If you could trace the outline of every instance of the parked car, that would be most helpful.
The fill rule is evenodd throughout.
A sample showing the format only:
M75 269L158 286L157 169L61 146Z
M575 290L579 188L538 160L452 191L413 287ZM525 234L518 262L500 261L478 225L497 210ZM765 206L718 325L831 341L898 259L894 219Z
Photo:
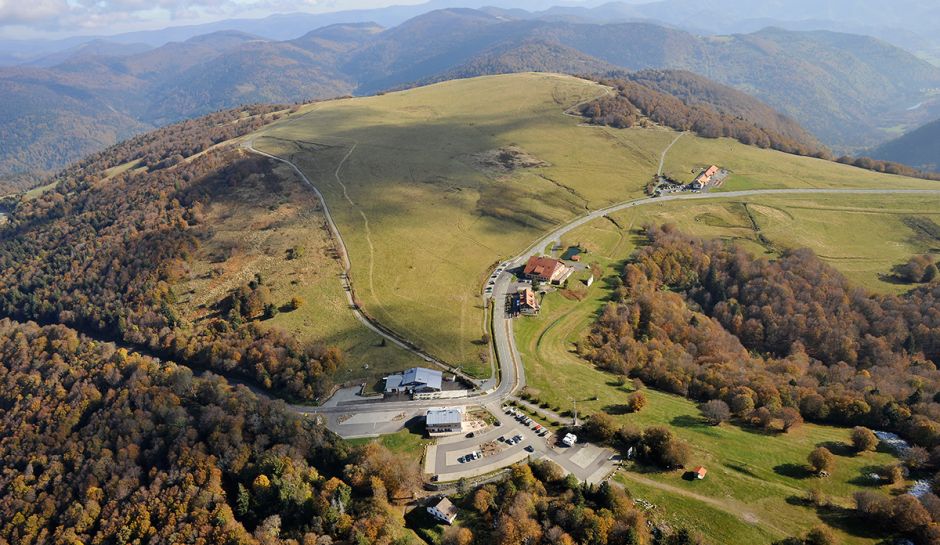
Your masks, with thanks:
M475 432L472 432L472 431L467 434L466 433L466 438L471 438L475 437Z
M524 450L531 453L532 452L534 452L534 447L531 445L526 445L528 446L524 447Z

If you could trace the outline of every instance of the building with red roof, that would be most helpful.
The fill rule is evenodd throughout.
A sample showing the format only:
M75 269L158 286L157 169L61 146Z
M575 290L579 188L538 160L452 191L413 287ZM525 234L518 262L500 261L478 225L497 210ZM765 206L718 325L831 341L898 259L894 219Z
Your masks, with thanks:
M524 269L523 273L526 278L537 279L543 282L549 282L555 284L562 284L574 270L561 261L547 256L531 256Z

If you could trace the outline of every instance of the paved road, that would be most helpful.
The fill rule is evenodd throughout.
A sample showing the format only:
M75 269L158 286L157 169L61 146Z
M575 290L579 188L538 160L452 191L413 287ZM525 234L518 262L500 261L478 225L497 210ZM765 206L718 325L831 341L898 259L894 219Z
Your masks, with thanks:
M441 441L433 449L432 471L441 476L441 480L455 479L466 474L479 474L518 461L520 449L531 443L535 451L532 457L547 456L583 480L603 478L612 469L607 450L587 445L559 451L530 433L526 434L528 440L493 457L463 464L456 462L456 452L466 454L483 442L520 428L514 420L505 418L500 409L502 402L526 385L523 366L512 332L512 319L506 315L503 302L514 281L510 271L522 266L530 257L541 253L547 244L588 223L612 213L636 207L675 201L691 201L773 195L843 194L850 195L919 195L940 196L939 190L871 189L784 189L750 190L718 193L682 194L643 198L618 203L583 215L541 237L516 257L503 262L494 272L496 276L492 294L486 297L493 299L493 342L499 365L499 375L486 383L498 380L498 385L476 396L459 400L381 402L349 395L343 400L334 400L320 407L292 405L294 411L323 418L331 429L345 437L367 436L398 431L412 418L419 418L427 408L448 405L473 405L486 407L499 416L504 427L491 429L481 438ZM248 141L245 146L250 151L289 165L316 194L321 203L342 258L344 269L342 280L350 307L360 322L371 330L399 346L415 353L427 361L447 365L416 348L414 344L388 331L361 312L354 303L349 274L351 266L345 244L322 194L299 168L290 161L258 150Z

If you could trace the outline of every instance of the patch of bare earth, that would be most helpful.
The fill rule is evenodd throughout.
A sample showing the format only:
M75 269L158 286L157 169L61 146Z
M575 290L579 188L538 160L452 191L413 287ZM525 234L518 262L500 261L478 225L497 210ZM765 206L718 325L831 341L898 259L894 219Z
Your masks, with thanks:
M549 164L530 154L518 146L509 146L491 150L469 156L470 162L476 168L487 173L502 176L510 174L518 170L549 166Z

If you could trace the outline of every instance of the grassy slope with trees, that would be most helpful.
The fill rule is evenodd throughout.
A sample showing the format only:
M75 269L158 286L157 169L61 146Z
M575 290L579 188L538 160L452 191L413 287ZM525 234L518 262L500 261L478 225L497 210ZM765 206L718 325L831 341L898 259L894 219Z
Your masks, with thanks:
M304 107L294 119L271 126L254 137L258 148L292 160L322 189L349 246L357 292L368 312L433 353L476 372L488 373L489 366L481 364L482 309L478 291L490 266L524 248L546 230L591 209L642 196L643 188L657 170L659 154L677 137L675 132L658 128L617 129L580 126L577 118L563 113L567 108L609 92L597 84L561 75L521 74L460 80L374 97L332 101ZM685 134L674 146L683 150L678 162L667 156L668 171L680 179L693 168L715 162L733 171L727 187L935 187L929 182L870 172L844 165L745 146L728 139L704 139ZM528 168L493 169L480 165L478 155L514 145L544 164Z
M883 537L851 512L854 492L873 489L867 474L893 461L886 451L858 456L840 454L851 441L848 429L807 424L784 433L755 430L742 419L738 425L709 426L693 401L644 387L647 404L640 412L628 413L624 410L635 387L612 374L599 369L577 356L577 347L613 295L612 277L620 270L621 264L643 241L635 230L644 223L671 223L688 232L732 242L760 255L775 256L788 247L810 247L827 255L827 261L863 284L884 293L910 289L890 277L893 266L903 263L909 255L927 251L937 243L906 220L937 218L934 204L909 197L895 197L887 204L882 198L860 197L807 196L803 197L760 197L700 203L671 203L614 214L612 220L598 220L567 235L562 246L580 244L589 251L585 260L601 265L605 279L586 289L572 288L577 297L546 296L540 317L517 322L518 339L532 395L560 412L570 408L572 398L577 399L581 415L610 412L619 423L642 427L668 425L693 448L687 467L703 463L710 471L706 481L693 483L683 479L681 473L659 473L640 466L624 475L624 482L634 494L663 508L669 520L698 529L715 542L729 542L746 535L754 543L767 543L788 534L799 534L822 522L832 525L843 543L870 543ZM800 474L810 451L822 443L837 452L835 469L829 479L817 479ZM836 508L801 505L817 487ZM857 232L879 233L880 244L850 239ZM882 255L882 249L891 249L890 255Z
M269 106L223 112L177 125L123 143L71 167L53 179L54 187L34 198L22 197L0 232L0 308L5 316L64 324L179 359L188 364L236 374L296 398L312 400L329 391L333 373L344 358L336 346L301 341L283 330L261 326L256 319L272 315L275 305L269 288L256 278L243 280L243 284L214 303L212 314L191 321L179 313L174 285L187 277L201 239L212 238L214 226L206 222L206 208L216 198L271 176L271 161L248 156L233 145L217 145L247 133L286 113Z

